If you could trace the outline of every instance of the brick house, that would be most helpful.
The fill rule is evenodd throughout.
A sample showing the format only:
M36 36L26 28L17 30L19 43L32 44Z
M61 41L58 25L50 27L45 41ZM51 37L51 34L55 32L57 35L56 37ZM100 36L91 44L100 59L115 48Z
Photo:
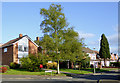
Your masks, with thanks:
M0 47L0 54L2 54L2 65L10 65L11 62L21 63L19 61L20 57L21 59L23 56L27 56L29 54L36 54L38 51L38 45L33 41L32 40L29 36L26 35L22 36L22 34L19 34L19 37L15 39L11 40L6 43L1 46L3 47Z
M111 53L111 58L110 56L111 62L117 62L119 57L118 58L118 54Z
M87 47L88 48L84 47L82 49L83 53L84 52L89 55L87 56L90 57L90 65L94 65L95 64L97 68L98 66L99 58L98 60L97 55L100 53L98 51L92 50L91 49Z

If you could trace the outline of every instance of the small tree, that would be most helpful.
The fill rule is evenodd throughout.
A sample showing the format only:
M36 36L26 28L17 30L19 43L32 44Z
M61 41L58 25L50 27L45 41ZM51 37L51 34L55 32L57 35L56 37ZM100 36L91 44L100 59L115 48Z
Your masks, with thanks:
M66 30L64 30L63 35L63 41L61 49L62 57L63 60L69 60L71 62L71 66L73 69L73 64L76 60L77 55L78 56L83 56L81 55L82 53L82 43L80 40L79 42L78 33L73 30L73 28L69 28Z
M39 71L39 65L41 64L40 60L39 60L37 55L29 54L28 56L24 57L23 56L20 60L22 68L24 68L30 71Z
M58 69L57 67L58 73L57 71L58 75L60 73L59 70L59 62L61 58L60 55L59 50L60 52L59 48L61 41L62 37L61 32L67 25L64 13L62 13L62 9L61 5L57 5L53 4L51 5L50 5L49 9L42 8L40 11L40 13L44 18L45 19L41 22L40 26L43 32L44 33L50 35L54 42L54 47L53 48L55 49L52 49L56 52L53 52L54 56L55 56L58 63Z
M102 34L100 44L100 49L99 54L101 58L104 58L104 64L106 67L105 60L108 58L110 58L110 54L109 45L108 41L104 34Z

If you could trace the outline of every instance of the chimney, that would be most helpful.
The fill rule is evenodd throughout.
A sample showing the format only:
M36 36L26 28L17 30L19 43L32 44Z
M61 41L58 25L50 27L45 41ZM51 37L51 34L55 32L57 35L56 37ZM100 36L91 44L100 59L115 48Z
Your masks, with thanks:
M20 38L24 35L21 34L19 34L19 38Z
M36 41L39 41L39 37L36 37Z

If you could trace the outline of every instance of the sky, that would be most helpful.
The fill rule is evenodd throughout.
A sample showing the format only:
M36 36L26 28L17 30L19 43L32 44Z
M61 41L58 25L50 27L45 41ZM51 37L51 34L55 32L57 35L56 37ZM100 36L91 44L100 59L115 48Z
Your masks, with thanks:
M40 30L40 26L39 26L43 19L43 18L40 14L40 9L42 8L46 8L47 10L52 3L57 4L61 4L61 5L63 8L63 12L65 15L66 19L69 24L69 28L70 27L74 26L74 30L78 32L80 38L84 38L84 42L87 46L85 47L88 47L92 49L92 51L94 47L98 52L100 47L100 42L101 36L103 33L105 34L108 40L110 48L110 52L117 53L118 53L118 3L116 2L3 2L2 5L2 40L0 43L5 43L10 40L18 37L21 32L23 35L27 35L33 40L35 40L37 36L42 37L43 35L42 31Z

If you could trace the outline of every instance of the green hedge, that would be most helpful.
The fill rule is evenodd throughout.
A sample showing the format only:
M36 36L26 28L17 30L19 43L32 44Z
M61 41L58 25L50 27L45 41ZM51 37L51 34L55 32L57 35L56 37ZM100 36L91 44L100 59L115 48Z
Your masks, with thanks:
M35 72L40 71L40 68L39 67L41 63L39 59L36 55L29 54L28 56L24 57L23 56L20 60L21 64L21 68L27 69L28 70L32 72L34 71Z
M12 62L10 64L10 68L12 69L16 69L20 67L20 64L19 64Z
M110 62L110 66L116 67L120 67L120 62Z

